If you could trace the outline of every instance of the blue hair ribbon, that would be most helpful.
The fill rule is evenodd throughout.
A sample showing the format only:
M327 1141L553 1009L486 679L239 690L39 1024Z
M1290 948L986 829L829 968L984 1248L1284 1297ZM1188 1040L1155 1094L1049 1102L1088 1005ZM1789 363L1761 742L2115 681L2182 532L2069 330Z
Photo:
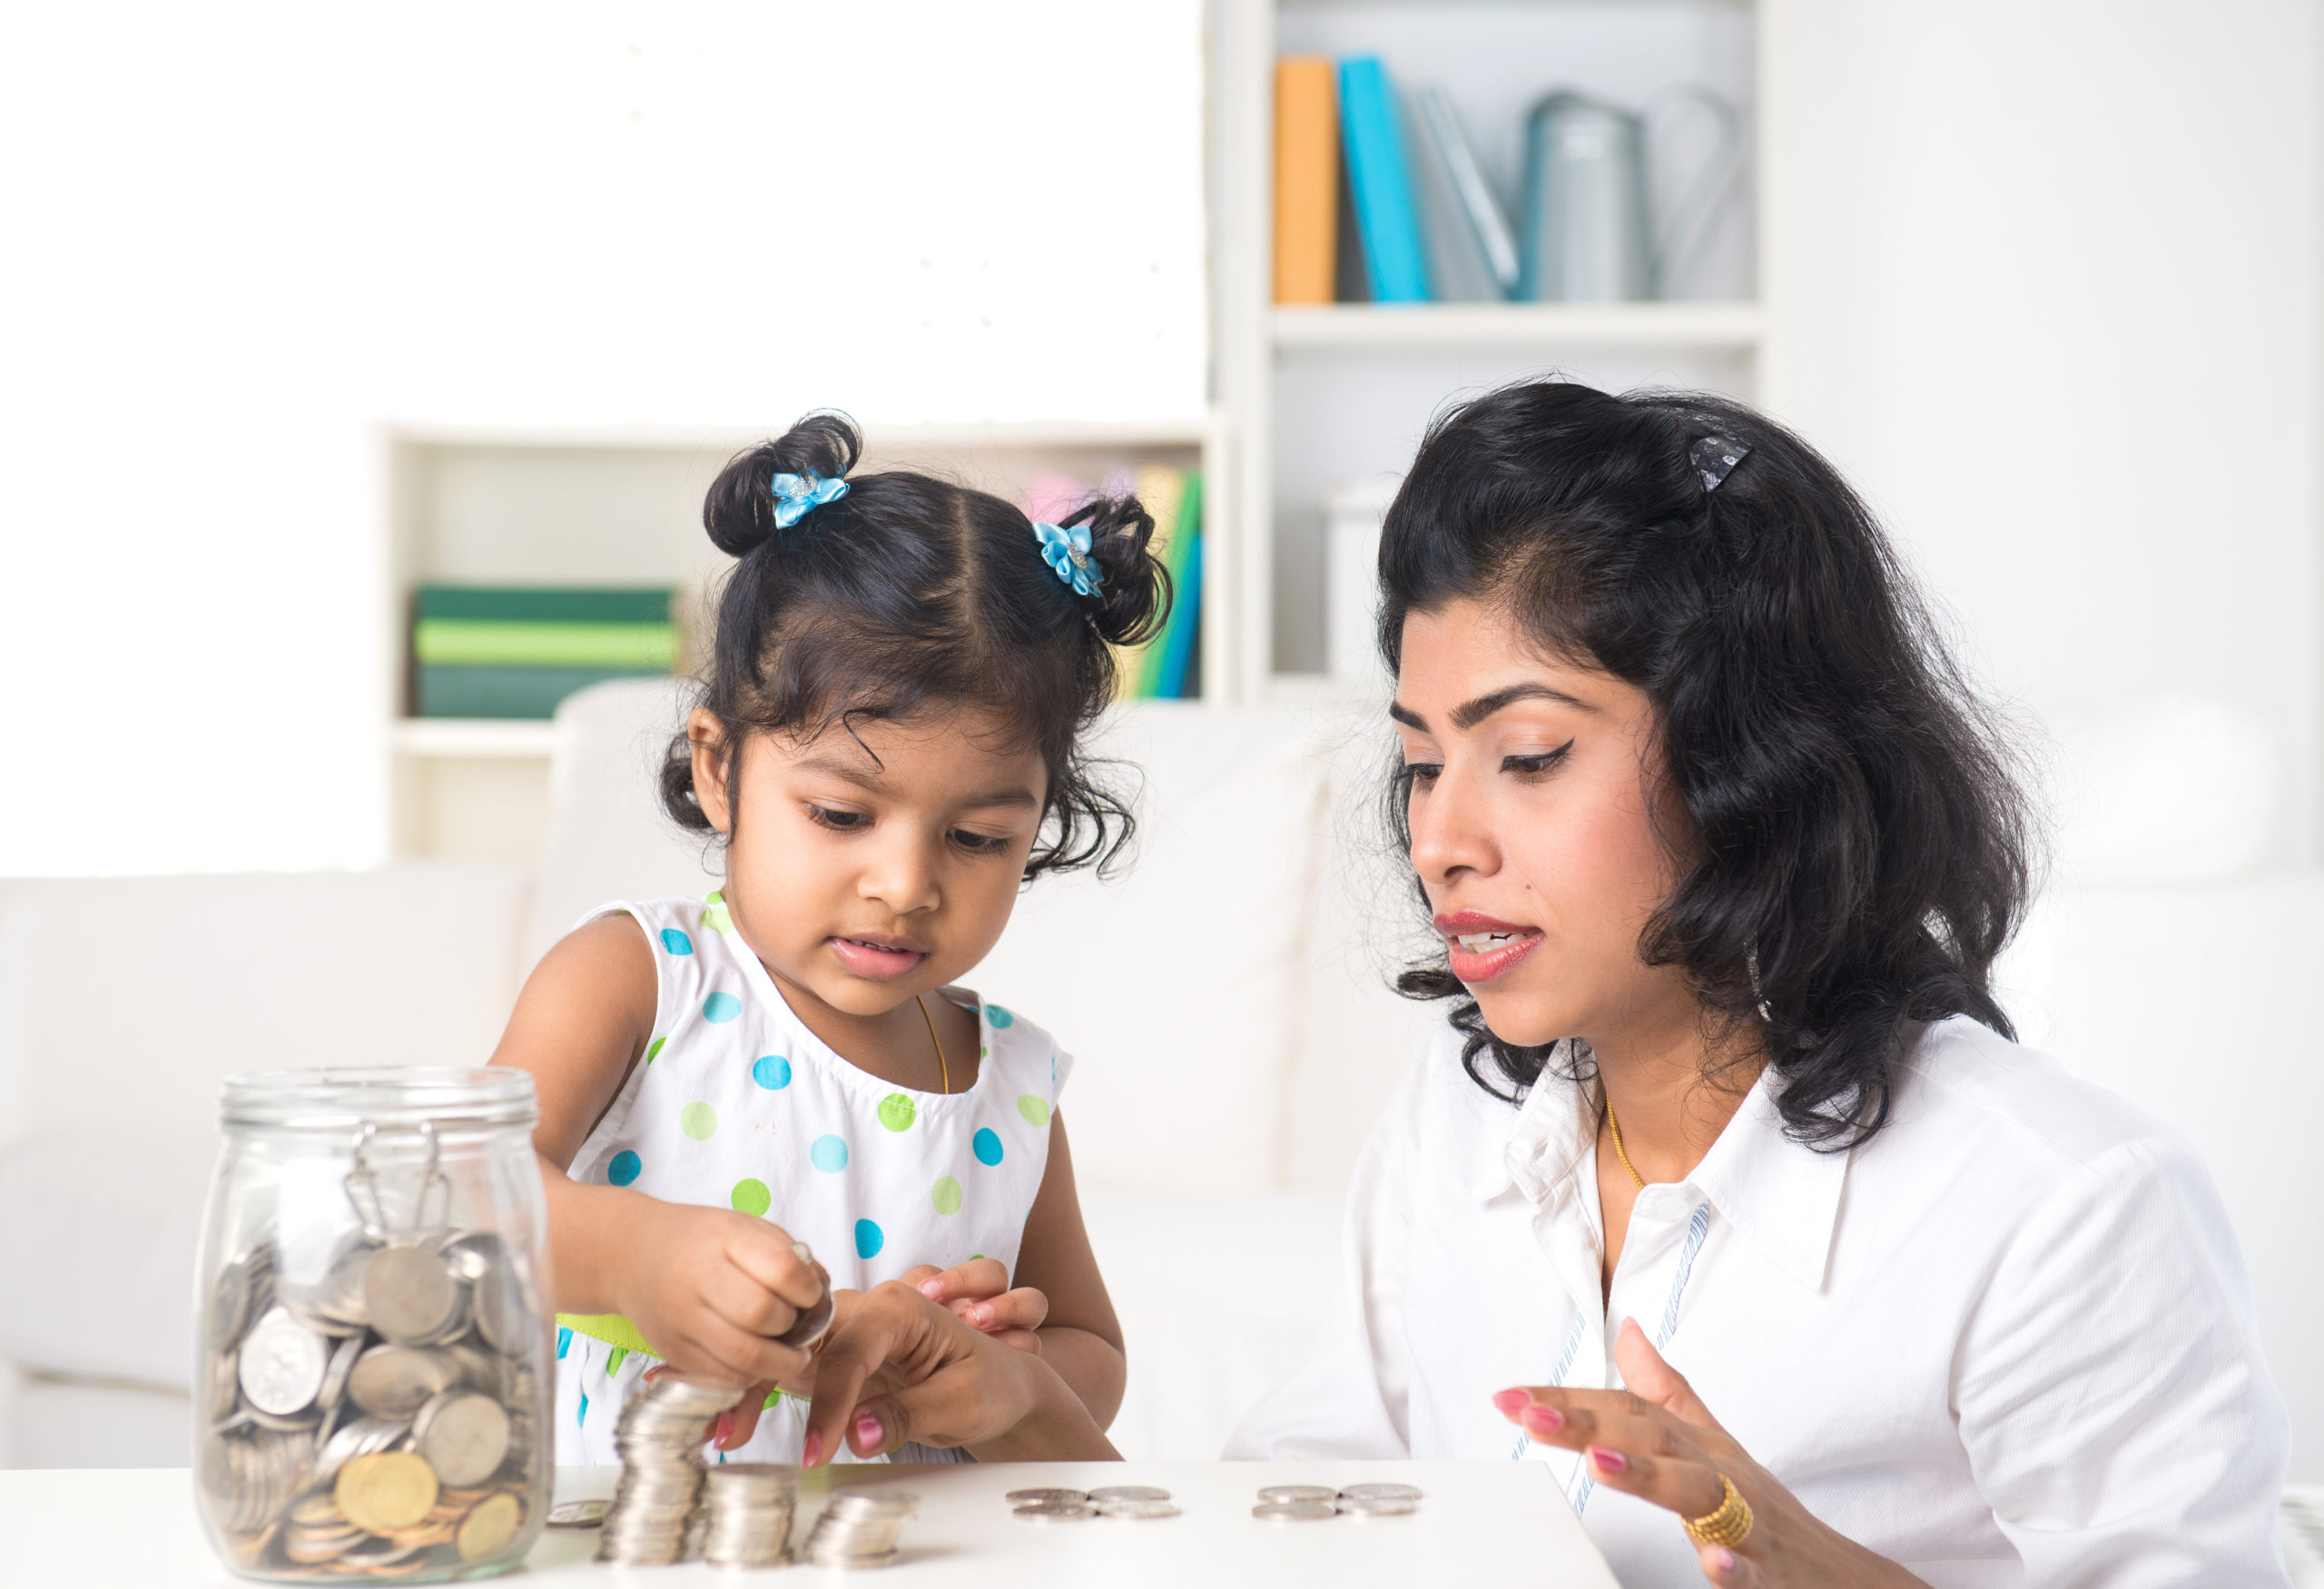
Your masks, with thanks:
M802 475L777 472L772 475L770 484L774 504L774 520L778 529L789 529L810 510L846 496L850 485L842 477L827 479L812 473Z
M1081 597L1092 596L1103 583L1102 572L1089 557L1093 540L1088 525L1078 525L1068 528L1036 521L1031 527L1039 539L1042 556L1059 579Z

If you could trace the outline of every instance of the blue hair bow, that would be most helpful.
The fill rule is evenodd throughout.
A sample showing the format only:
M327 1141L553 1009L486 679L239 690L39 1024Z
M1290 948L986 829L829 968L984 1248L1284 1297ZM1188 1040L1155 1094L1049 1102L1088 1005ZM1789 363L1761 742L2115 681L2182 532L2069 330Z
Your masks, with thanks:
M1031 526L1039 540L1041 554L1060 580L1083 597L1092 595L1103 584L1102 573L1089 557L1092 542L1089 528L1084 524L1067 528L1054 524L1037 522Z
M848 481L840 478L826 479L814 474L773 473L770 483L774 503L774 518L777 528L789 529L810 510L842 498L849 492Z

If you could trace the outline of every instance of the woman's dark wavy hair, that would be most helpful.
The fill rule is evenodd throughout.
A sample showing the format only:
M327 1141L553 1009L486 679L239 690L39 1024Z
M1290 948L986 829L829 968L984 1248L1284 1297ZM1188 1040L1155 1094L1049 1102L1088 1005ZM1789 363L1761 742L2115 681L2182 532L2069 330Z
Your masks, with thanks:
M1114 860L1135 825L1123 801L1093 781L1079 742L1116 692L1115 647L1150 639L1167 621L1172 596L1168 574L1148 549L1155 523L1134 498L1096 498L1066 517L1066 527L1087 525L1101 583L1094 596L1080 597L1050 569L1026 514L999 497L912 472L889 471L850 479L848 493L778 528L771 478L777 473L844 478L862 457L862 438L852 419L829 412L809 414L781 437L736 456L714 480L704 499L704 524L715 546L738 558L717 598L714 638L698 703L716 716L728 767L751 731L807 737L861 720L896 719L946 706L982 706L1019 728L1041 751L1049 777L1042 834L1026 863L1025 878ZM665 807L675 821L697 833L712 831L693 784L692 748L683 731L668 745L660 778Z
M1759 1032L1779 1081L1777 1099L1790 1135L1829 1150L1866 1141L1889 1120L1900 1061L1918 1024L1959 1013L2014 1036L1988 984L1994 960L2020 923L2030 883L2030 822L2009 751L1945 646L1874 516L1833 468L1797 437L1748 408L1714 396L1656 390L1613 396L1575 383L1514 383L1439 416L1387 515L1379 556L1381 651L1396 673L1406 616L1471 598L1505 607L1546 655L1610 673L1642 690L1654 710L1666 784L1686 813L1689 834L1668 835L1679 876L1639 943L1647 964L1681 966L1709 1012L1730 1032ZM1554 1046L1522 1047L1496 1038L1471 999L1452 1012L1472 1078L1513 1102L1537 1081ZM1731 438L1750 449L1722 482L1708 490L1689 453L1706 436ZM1464 996L1442 956L1402 973L1398 990L1419 1000ZM1400 789L1391 803L1395 832L1409 852L1408 813Z

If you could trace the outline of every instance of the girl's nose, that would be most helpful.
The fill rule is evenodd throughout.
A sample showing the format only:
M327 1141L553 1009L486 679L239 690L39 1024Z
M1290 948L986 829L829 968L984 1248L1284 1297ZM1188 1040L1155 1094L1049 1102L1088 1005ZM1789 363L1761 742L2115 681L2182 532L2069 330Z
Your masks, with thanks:
M915 839L901 838L881 851L861 876L858 886L861 896L880 902L899 915L926 912L939 903L934 859L925 844Z

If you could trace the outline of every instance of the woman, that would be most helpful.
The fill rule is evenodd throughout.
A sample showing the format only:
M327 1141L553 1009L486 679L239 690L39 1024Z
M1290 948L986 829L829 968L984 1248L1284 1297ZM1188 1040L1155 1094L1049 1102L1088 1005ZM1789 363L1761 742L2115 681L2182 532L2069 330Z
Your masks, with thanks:
M1385 522L1381 630L1403 754L1393 808L1443 954L1401 979L1412 996L1460 1001L1376 1126L1350 1191L1346 1286L1312 1364L1247 1416L1229 1456L1545 1459L1626 1585L2281 1584L2273 1519L2288 1456L2288 1417L2263 1367L2231 1234L2202 1167L2156 1126L2014 1042L1988 977L2026 902L2026 817L2004 756L1866 508L1826 462L1779 426L1721 400L1537 382L1494 391L1437 423Z

